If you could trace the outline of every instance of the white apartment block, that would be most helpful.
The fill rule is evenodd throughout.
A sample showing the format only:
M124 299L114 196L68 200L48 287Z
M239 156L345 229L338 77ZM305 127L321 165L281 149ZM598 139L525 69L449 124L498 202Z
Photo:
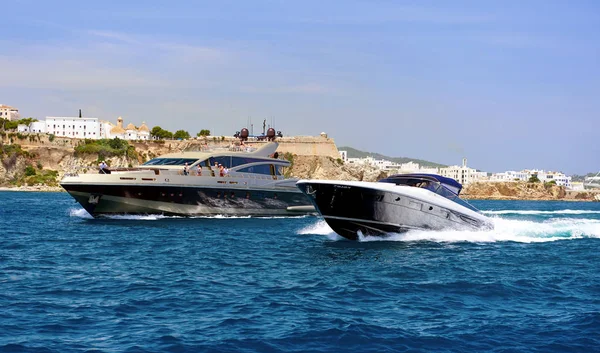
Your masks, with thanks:
M516 171L505 171L507 172L498 173L494 173L490 176L489 181L494 182L521 181L527 181L530 177L530 175L523 171L518 172Z
M367 165L374 167L376 167L381 170L392 173L399 173L403 174L410 173L423 173L438 174L438 168L432 167L421 167L418 163L414 162L409 162L400 164L395 162L383 159L375 159L369 156L364 158L346 158L345 163L358 166ZM347 151L340 151L340 155L341 153Z
M555 181L557 186L564 186L568 188L571 188L571 177L564 174L560 172L547 172L541 171L537 173L537 175L539 180L544 183L548 182Z
M467 167L467 159L464 157L462 166L451 166L439 169L439 174L443 176L451 178L464 185L477 181L483 178L487 174L484 172L479 172L475 169Z
M59 137L64 137L86 139L84 138L93 139L100 139L100 133L99 122L97 118L61 117L46 117L46 132Z
M124 129L122 125L123 120L120 116L116 126L106 121L99 120L96 118L62 117L47 117L45 121L32 122L29 126L22 124L18 125L18 132L37 133L45 133L52 134L58 137L64 137L86 139L111 139L116 137L127 140L150 140L150 131L144 122L138 129L131 123Z
M347 158L346 163L356 165L366 165L378 168L378 169L386 171L394 171L400 169L400 164L388 160L382 159L375 159L370 156L363 158Z
M10 120L18 120L20 119L20 115L18 109L13 107L2 104L0 104L0 118Z

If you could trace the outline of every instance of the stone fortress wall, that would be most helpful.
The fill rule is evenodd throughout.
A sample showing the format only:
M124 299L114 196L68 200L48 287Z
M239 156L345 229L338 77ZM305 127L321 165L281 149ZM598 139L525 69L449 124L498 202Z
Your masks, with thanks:
M340 158L338 150L333 139L331 138L319 136L297 136L293 137L285 137L275 139L279 144L278 150L279 154L288 153L304 156L319 156L330 157L334 159ZM129 142L142 151L152 151L157 155L183 150L193 150L205 144L211 147L224 148L232 145L239 144L239 139L232 137L210 136L206 138L194 138L187 140L137 141L133 140ZM78 139L63 137L55 137L51 142L48 134L19 134L22 138L18 138L16 134L7 134L1 137L2 143L7 144L13 143L21 145L23 148L50 147L71 150L82 140ZM268 142L250 139L244 143L248 146L257 148Z

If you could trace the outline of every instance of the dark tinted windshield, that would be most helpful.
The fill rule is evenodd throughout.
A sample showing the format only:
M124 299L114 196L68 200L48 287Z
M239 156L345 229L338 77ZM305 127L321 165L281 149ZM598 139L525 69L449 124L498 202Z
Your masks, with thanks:
M379 182L390 183L414 187L424 188L472 210L478 212L478 210L463 200L459 198L456 191L461 191L450 185L446 185L440 182L416 177L391 177L380 180Z
M183 166L186 162L189 166L197 161L197 159L183 158L155 158L143 164L143 165L148 166L169 165L176 166L174 165L179 165Z

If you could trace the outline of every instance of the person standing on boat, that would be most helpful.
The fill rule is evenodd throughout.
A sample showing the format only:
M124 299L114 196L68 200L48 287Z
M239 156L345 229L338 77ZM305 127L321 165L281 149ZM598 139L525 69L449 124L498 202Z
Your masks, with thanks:
M189 173L189 167L187 162L186 162L183 169L183 174L187 176Z
M105 161L102 161L99 165L99 173L102 174L107 174L107 172L106 172L108 167Z

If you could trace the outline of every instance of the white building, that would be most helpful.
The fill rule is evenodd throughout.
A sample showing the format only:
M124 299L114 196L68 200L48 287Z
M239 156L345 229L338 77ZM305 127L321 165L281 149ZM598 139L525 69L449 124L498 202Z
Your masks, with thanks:
M118 117L116 126L110 123L111 122L102 121L100 127L101 135L105 138L112 139L116 137L121 139L130 140L150 140L150 130L144 121L141 126L137 128L130 122L124 129L123 124L123 117Z
M439 172L438 168L434 167L428 167L420 166L420 164L412 161L406 163L400 164L400 168L397 173L407 174L405 173L421 173L434 174L438 174Z
M2 104L0 104L0 118L4 119L13 120L18 120L20 119L20 115L18 109L13 107Z
M571 181L572 177L568 176L561 172L548 172L540 171L537 175L539 180L544 183L554 181L559 186L564 186L571 189Z
M36 122L32 122L30 125L20 124L18 125L17 130L18 132L33 133L46 133L46 125L45 121L34 121Z
M525 181L529 180L530 176L527 172L523 171L518 172L516 171L505 171L507 172L498 173L494 173L490 176L489 181L494 182L520 181Z
M378 168L378 169L386 171L394 171L400 169L400 164L388 160L382 159L375 159L370 156L362 158L347 158L345 163L356 165L366 165Z
M462 166L451 166L444 168L439 168L439 174L443 176L451 178L457 181L463 185L466 185L470 183L478 180L482 178L486 173L482 172L477 172L477 169L467 168L467 159L463 157L463 162Z
M493 182L520 181L528 181L532 176L536 175L540 182L544 183L554 181L556 182L556 185L563 186L568 188L572 188L571 180L572 178L560 172L547 172L543 170L533 169L532 170L512 171L508 171L500 173L496 173L492 174L489 181Z
M368 165L379 169L387 172L400 173L404 174L409 173L427 173L438 174L438 168L432 167L425 167L421 166L417 163L411 161L406 163L401 164L391 161L383 159L375 159L370 156L362 158L346 158L345 163L353 165Z
M571 185L570 189L576 191L583 191L585 190L585 186L583 182L572 182Z
M340 157L344 163L346 163L348 158L347 155L347 151L343 150L339 151L338 151L340 155Z
M45 123L47 133L60 137L65 137L85 139L85 138L94 139L100 138L100 130L98 118L72 117L47 117Z
M137 140L138 138L138 132L136 127L131 123L129 123L126 128L125 131L125 138L129 140Z

